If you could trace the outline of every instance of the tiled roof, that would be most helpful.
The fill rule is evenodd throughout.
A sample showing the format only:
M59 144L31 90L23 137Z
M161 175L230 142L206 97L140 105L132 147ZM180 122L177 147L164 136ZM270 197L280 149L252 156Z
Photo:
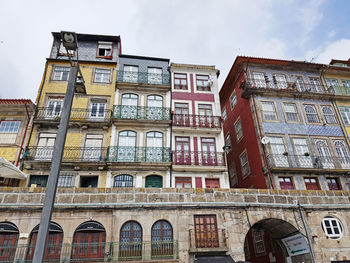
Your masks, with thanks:
M33 104L33 102L29 99L0 99L0 104Z

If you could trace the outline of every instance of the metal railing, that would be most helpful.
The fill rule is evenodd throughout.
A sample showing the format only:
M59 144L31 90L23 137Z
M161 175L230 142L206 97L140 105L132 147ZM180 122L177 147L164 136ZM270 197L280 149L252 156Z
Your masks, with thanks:
M216 233L211 232L206 235L201 235L201 233L196 234L195 230L193 229L189 229L189 239L190 249L207 248L223 248L223 249L227 248L227 237L226 230L224 229L218 229Z
M107 161L110 162L171 162L171 154L170 148L166 147L144 147L122 146L109 146L107 154Z
M65 147L62 160L63 162L68 161L93 162L98 162L105 161L107 151L107 147ZM51 161L53 153L54 147L43 147L38 146L34 147L28 147L24 153L23 158L26 160L49 161Z
M221 128L222 126L221 116L213 116L193 115L175 114L173 115L172 124L175 126L190 127L211 128Z
M111 116L111 111L108 109L98 110L73 108L71 111L70 120L71 121L79 121L84 122L82 121L93 122L104 122L109 121L109 120ZM35 116L35 120L39 120L44 121L42 120L53 121L60 121L61 111L61 110L57 111L56 109L48 107L41 107L43 108L38 108Z
M325 85L321 84L311 83L286 82L272 81L267 81L260 79L247 79L246 81L245 88L252 89L257 89L278 90L282 90L298 92L305 93L310 93L327 94L328 90Z
M62 244L48 245L45 250L43 262L69 263L72 262L109 262L137 260L140 261L170 259L178 259L178 245L177 241L159 241L155 242L114 242L94 243ZM0 246L0 263L28 263L32 262L34 250L34 246L24 245L19 245L15 246Z
M341 95L350 96L350 87L338 86L331 86L328 88L330 92L336 95Z
M190 151L173 151L173 164L176 165L181 165L202 166L225 166L226 164L225 160L225 156L223 152L212 152Z
M317 169L343 169L347 170L350 169L350 157L345 157L323 156L296 155L285 155L269 154L268 157L269 163L271 168L294 168Z
M166 85L170 85L170 74L160 74L144 72L140 72L122 71L119 70L117 74L117 82L129 82L133 83L150 84Z
M140 106L118 105L114 105L114 108L112 118L119 119L127 119L154 120L169 120L171 119L170 114L170 108L160 107L148 107Z

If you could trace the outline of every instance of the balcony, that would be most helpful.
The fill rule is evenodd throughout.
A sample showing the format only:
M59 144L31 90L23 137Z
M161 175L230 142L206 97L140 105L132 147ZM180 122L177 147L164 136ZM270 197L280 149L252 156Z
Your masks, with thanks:
M111 112L109 109L97 110L73 108L71 111L70 122L74 122L91 123L89 124L95 123L99 125L102 123L110 123ZM34 121L37 123L59 123L61 114L61 110L57 111L52 108L46 107L38 108L35 117Z
M195 170L200 169L209 170L207 169L225 170L226 168L225 153L221 152L212 152L190 151L173 151L172 156L173 154L173 170L181 170L185 167L187 169L191 169Z
M211 129L218 129L220 133L221 131L222 125L221 116L212 116L194 115L174 114L173 116L172 123L174 127L198 128Z
M155 163L167 163L171 162L170 148L166 147L144 147L122 146L109 146L107 154L107 162L118 162L122 163L129 162L134 162Z
M350 87L338 86L330 86L329 89L330 92L335 95L350 96Z
M105 147L65 147L62 159L62 162L104 162L106 158L107 148ZM41 147L28 147L27 148L23 156L24 159L28 161L34 161L51 162L54 149L54 147Z
M150 261L154 260L157 262L164 260L178 259L178 246L177 241L160 241L156 242L137 242L129 243L123 242L109 243L91 243L67 244L48 246L45 251L43 262L54 262L58 263L63 262L67 263L72 262L109 262L132 261ZM0 263L21 262L32 262L34 247L26 245L18 245L16 246L0 246Z
M169 86L170 84L170 74L160 74L144 72L140 72L122 71L119 70L117 74L117 82L124 83L134 83L152 85L165 85Z
M196 234L194 229L190 229L189 231L189 235L190 253L201 253L220 252L224 252L228 251L226 230L224 229L217 229L217 232L205 233L200 233Z
M118 120L134 120L157 121L169 121L171 120L170 113L170 108L158 107L146 107L140 106L118 105L114 105L114 108L112 118Z
M271 169L291 171L292 170L312 170L310 171L320 170L326 172L330 170L338 171L342 173L346 170L350 170L350 157L345 157L323 156L316 156L294 155L282 155L272 154L268 156L269 164Z

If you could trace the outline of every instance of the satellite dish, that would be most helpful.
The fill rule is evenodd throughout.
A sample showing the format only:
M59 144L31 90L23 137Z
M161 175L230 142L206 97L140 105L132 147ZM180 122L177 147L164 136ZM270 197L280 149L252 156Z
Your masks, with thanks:
M270 142L270 138L265 136L265 138L264 136L261 140L261 143L265 145L269 143Z

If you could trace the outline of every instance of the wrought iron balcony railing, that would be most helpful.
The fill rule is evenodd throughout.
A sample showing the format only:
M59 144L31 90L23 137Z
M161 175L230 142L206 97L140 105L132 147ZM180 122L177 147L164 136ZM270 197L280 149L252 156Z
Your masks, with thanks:
M224 229L217 229L217 232L203 233L196 233L195 229L190 229L189 232L189 240L190 248L191 250L196 249L204 249L208 248L212 249L214 248L223 249L227 249L227 237L226 230Z
M336 95L339 95L350 96L350 87L338 86L331 86L328 88L330 92Z
M167 85L170 85L170 74L160 74L144 72L140 72L122 71L119 70L117 74L117 82L139 83L144 84Z
M70 119L71 121L75 121L100 122L104 122L109 121L111 115L111 111L108 109L99 110L101 109L96 110L90 109L85 109L73 108L71 111ZM61 113L61 109L56 109L48 107L44 107L42 108L38 108L35 116L35 120L39 120L44 121L42 120L53 121L59 121L60 119Z
M175 114L173 115L172 124L175 126L189 127L210 128L221 128L222 126L221 116L213 116L193 115Z
M72 162L76 161L83 162L104 162L106 158L107 148L105 147L65 147L62 160L64 162ZM54 147L42 147L36 146L38 147L28 147L24 153L23 158L26 160L47 161L51 161Z
M159 162L171 162L170 148L166 147L144 147L122 146L109 146L107 154L107 161L110 162L152 162L150 163Z
M225 166L226 164L225 160L225 156L223 152L217 152L185 151L173 151L173 164L176 165L180 165L201 166Z
M170 114L170 108L160 107L146 107L140 106L118 105L114 105L114 108L112 118L119 119L130 119L149 120L153 121L154 120L169 120L171 119Z
M155 242L119 242L91 243L69 244L62 244L48 245L45 250L43 262L67 263L72 262L111 262L130 261L132 260L143 261L169 259L178 259L178 245L177 241L159 241ZM20 262L27 263L32 262L34 250L35 246L23 245L18 245L16 246L0 246L0 263Z
M269 163L271 168L293 168L316 169L343 169L347 170L350 169L350 157L341 157L327 156L291 155L285 155L269 154L268 157Z
M328 89L323 84L319 83L320 84L314 83L309 83L287 82L271 81L267 81L260 79L247 79L244 88L251 89L257 89L276 90L280 90L297 92L304 93L311 93L326 94L328 93Z

